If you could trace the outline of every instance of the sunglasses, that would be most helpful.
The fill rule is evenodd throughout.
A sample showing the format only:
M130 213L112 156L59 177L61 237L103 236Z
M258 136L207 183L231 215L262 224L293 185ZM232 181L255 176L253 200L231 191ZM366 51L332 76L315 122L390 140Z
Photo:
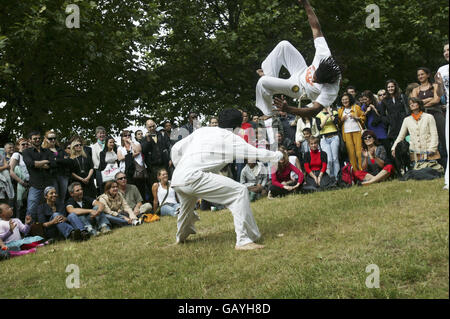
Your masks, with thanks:
M364 140L374 139L373 138L372 136L367 136L363 138L365 139Z
M80 147L81 145L82 144L78 144L74 145L74 147Z
M126 134L124 135L122 136L124 137L131 137L131 134Z
M22 144L19 145L21 146L28 146L30 144L26 143L22 143Z
M386 94L378 94L378 96L386 96Z
M117 180L124 180L128 178L125 177L119 177L121 178L117 178Z
M50 141L52 141L56 140L56 137L48 137L47 139Z

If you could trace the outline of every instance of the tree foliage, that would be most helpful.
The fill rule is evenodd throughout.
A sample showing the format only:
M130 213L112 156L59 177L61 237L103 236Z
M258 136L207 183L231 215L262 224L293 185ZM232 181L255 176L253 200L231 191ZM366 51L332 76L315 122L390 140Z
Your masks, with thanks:
M1 110L3 120L0 124L4 139L23 133L32 128L46 129L53 128L64 135L79 134L90 137L95 126L102 125L114 132L128 125L129 121L143 117L131 115L132 110L151 115L158 121L165 118L182 120L191 109L209 116L226 107L239 107L254 112L255 87L258 77L255 71L274 46L281 40L287 40L294 44L310 64L314 55L312 36L305 12L295 0L102 0L98 1L72 0L24 0L20 1L2 1L0 5L0 100L7 103ZM387 78L396 78L403 88L408 83L416 81L416 67L426 66L435 71L443 63L442 50L444 41L448 39L448 0L423 1L415 0L394 1L378 0L374 3L380 8L380 28L374 30L366 27L366 6L375 1L354 0L344 1L311 0L332 53L343 68L343 85L354 84L358 90L383 88ZM80 6L80 29L68 29L65 25L65 9L70 2ZM282 76L287 76L285 69Z

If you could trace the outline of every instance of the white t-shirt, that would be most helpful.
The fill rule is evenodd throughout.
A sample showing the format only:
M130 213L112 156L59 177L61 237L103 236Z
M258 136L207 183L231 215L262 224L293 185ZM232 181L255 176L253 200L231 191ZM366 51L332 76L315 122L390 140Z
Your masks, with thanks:
M361 131L360 130L360 128L356 120L354 119L347 118L344 123L344 133L348 133ZM350 109L344 108L343 115L347 115L348 116L351 112L351 107Z
M141 152L138 156L134 157L135 160L139 165L144 166L145 166L143 159L142 153ZM117 149L117 153L119 153L119 152L125 157L127 153L127 151L125 147L121 146ZM125 160L121 160L123 161L120 161L119 170L124 173L125 171ZM130 149L133 150L133 144Z
M315 55L312 63L299 77L300 83L305 90L307 95L312 101L320 104L325 107L330 106L335 100L338 94L339 88L340 79L334 83L330 84L326 83L324 84L312 83L314 73L317 69L321 61L322 60L328 58L331 54L326 41L324 37L319 37L314 40L314 44L316 49Z
M438 70L438 71L443 79L445 91L447 98L447 102L448 104L449 96L449 64L445 64L447 65L441 66Z
M158 202L160 206L166 196L164 203L169 203L176 204L177 202L175 194L175 192L171 186L169 189L169 193L166 198L167 190L168 189L163 188L161 184L159 182L158 184L158 188L157 192Z
M25 181L29 181L29 174L25 163L21 154L17 152L16 152L12 155L11 159L15 159L15 160L18 164L19 168L21 169L22 173L24 176L23 180Z

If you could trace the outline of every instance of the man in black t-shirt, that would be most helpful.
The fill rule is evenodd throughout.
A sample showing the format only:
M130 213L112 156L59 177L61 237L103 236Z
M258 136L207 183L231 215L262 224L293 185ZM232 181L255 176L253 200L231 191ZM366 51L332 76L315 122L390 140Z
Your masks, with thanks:
M79 219L85 224L85 228L91 235L95 236L99 233L109 233L111 230L111 225L103 212L104 208L104 205L98 201L89 197L83 195L83 189L81 183L75 182L68 186L69 193L71 197L66 204L66 210L68 214L74 214L78 215Z

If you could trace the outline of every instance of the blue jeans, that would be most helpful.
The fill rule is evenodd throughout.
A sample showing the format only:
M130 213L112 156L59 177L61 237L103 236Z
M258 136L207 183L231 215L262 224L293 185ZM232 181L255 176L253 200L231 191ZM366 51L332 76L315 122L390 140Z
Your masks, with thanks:
M167 203L162 206L160 212L161 212L161 216L176 216L177 209L180 208L180 204L178 203Z
M118 225L119 227L124 226L130 225L123 217L119 216L114 216L109 214L105 214L106 219L110 222L110 224L114 225Z
M320 144L321 148L327 155L328 162L327 165L327 169L329 172L329 176L333 176L337 179L338 174L340 170L339 157L339 137L337 134L331 137L322 137Z
M75 229L83 230L84 226L84 225L81 221L76 214L69 214L67 217L67 222L60 223L56 224L56 227L59 232L65 237L63 238L68 238L71 232ZM52 220L58 216L63 216L63 215L59 213L55 213L51 216L51 220ZM55 233L53 232L52 232L49 228L49 233ZM52 235L49 237L55 237L57 236ZM51 226L50 228L54 227L55 226Z
M27 211L26 215L31 215L32 218L35 223L37 220L37 208L43 198L43 194L44 190L39 189L32 187L30 187L27 199Z
M107 226L105 227L111 228L111 224L107 218L105 213L102 212L97 216L93 218L88 214L80 215L78 215L78 217L84 225L84 227L87 231L91 232L91 231L96 229L94 224L96 224L97 228L98 229L102 229L100 228ZM96 211L98 208L96 205L94 208Z

